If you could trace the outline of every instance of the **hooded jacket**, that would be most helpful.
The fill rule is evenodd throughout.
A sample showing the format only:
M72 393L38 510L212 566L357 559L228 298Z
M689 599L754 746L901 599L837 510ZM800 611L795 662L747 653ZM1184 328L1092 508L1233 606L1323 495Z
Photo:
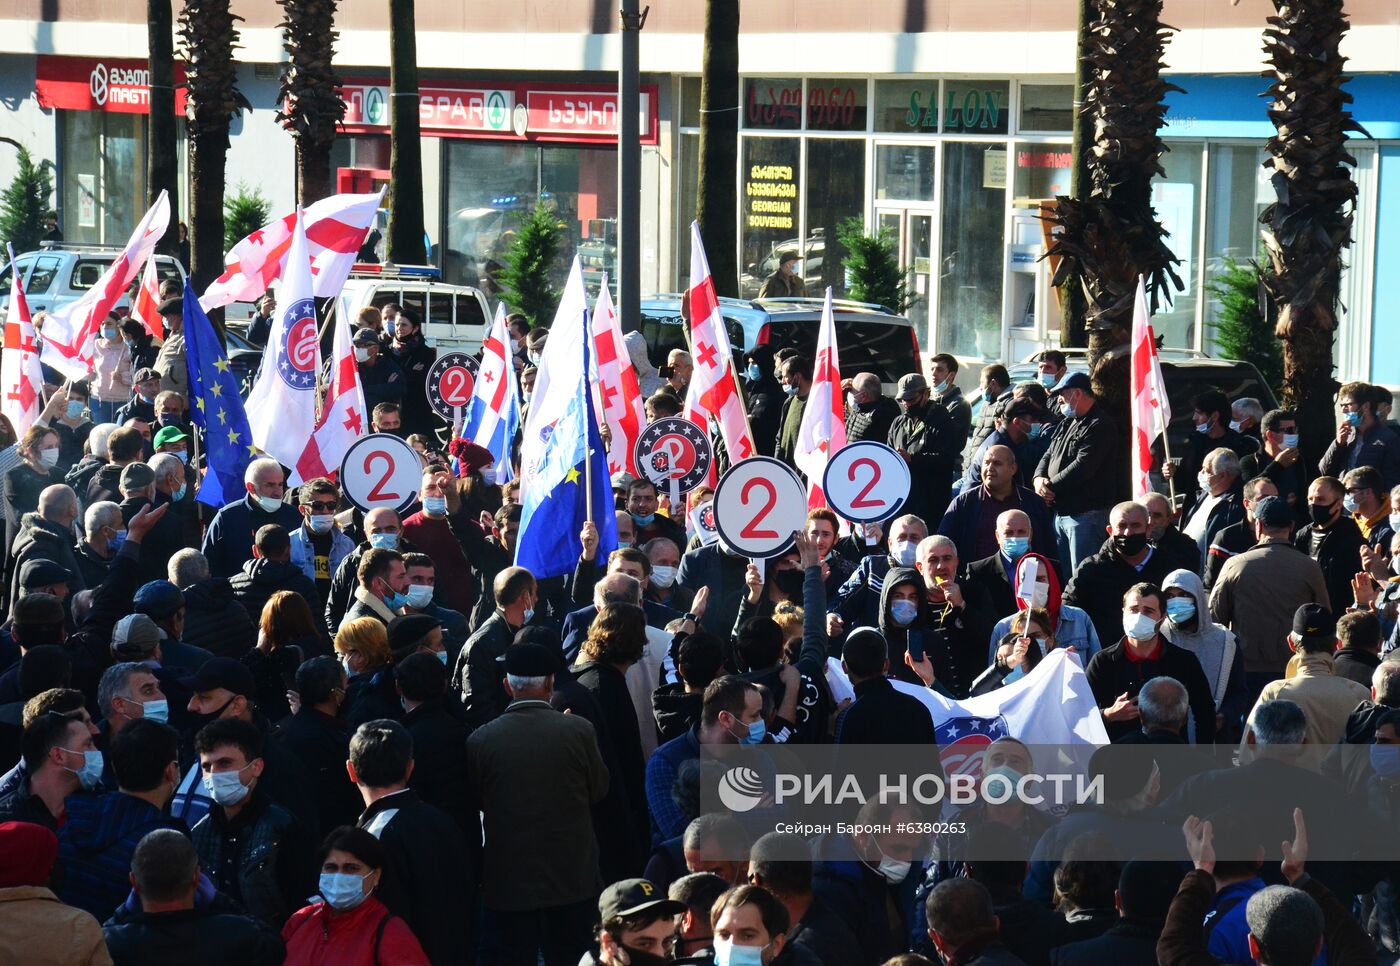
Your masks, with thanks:
M80 794L71 796L66 800L67 820L59 834L59 858L64 870L64 884L58 895L65 903L85 910L104 921L130 893L129 875L131 859L137 845L146 834L157 829L172 828L185 833L184 825L140 798L117 791L100 795Z
M662 384L656 368L651 364L646 339L640 331L626 333L623 340L632 365L636 373L640 394L644 399L654 393Z
M1216 708L1225 718L1227 736L1234 734L1231 728L1249 708L1245 681L1244 658L1233 633L1213 621L1210 614L1207 595L1201 578L1191 571L1180 569L1169 574L1163 584L1163 590L1180 589L1191 594L1196 606L1196 628L1190 630L1168 618L1161 623L1161 633L1166 640L1196 655L1210 685Z
M182 589L185 605L185 620L182 638L184 642L206 649L216 656L240 657L255 645L258 628L246 609L235 598L233 588L226 579L209 578Z
M70 594L78 592L86 588L74 549L75 539L73 533L46 519L36 512L29 512L21 516L19 529L11 549L11 554L7 564L10 576L9 599L12 606L18 595L17 580L24 563L33 560L45 559L55 562L71 571L74 576L69 582Z
M909 638L911 633L923 635L916 628L925 623L928 616L928 606L925 598L923 578L914 568L892 567L887 571L879 592L879 607L877 625L888 645L889 675L895 679L918 685L923 684L916 674L905 662L905 655L909 648ZM902 626L895 623L890 614L891 594L896 587L914 584L919 594L919 616L911 626Z

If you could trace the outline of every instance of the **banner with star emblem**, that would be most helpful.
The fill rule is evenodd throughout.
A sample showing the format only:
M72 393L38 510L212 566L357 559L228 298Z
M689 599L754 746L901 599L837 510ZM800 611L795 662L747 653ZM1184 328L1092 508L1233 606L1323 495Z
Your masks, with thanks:
M255 443L269 455L291 469L287 482L293 486L305 481L300 469L303 454L317 426L317 375L321 367L321 354L304 222L299 209L293 233L287 269L277 288L277 315L270 332L257 380L248 397L247 409Z
M298 461L296 469L303 480L325 477L335 479L346 454L352 445L366 433L367 411L354 354L350 322L336 314L334 325L333 360L317 426Z
M8 310L4 323L3 352L0 356L0 390L3 394L0 410L10 421L17 438L22 438L41 412L43 383L42 370L36 345L36 334L32 325L30 313L18 272L11 272L13 277ZM15 258L13 248L7 245L11 265Z
M183 327L192 419L198 433L202 429L207 468L198 491L197 500L217 509L245 495L244 474L248 464L257 454L240 394L237 375L230 369L224 348L187 279L184 292Z

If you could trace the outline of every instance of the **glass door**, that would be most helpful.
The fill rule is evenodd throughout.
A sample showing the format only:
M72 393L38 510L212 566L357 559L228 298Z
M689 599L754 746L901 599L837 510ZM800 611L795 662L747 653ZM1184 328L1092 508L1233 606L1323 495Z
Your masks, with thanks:
M905 275L911 302L906 314L926 345L929 320L929 305L932 292L933 257L933 216L930 212L905 207L887 208L876 209L876 225L878 229L888 229L896 242L896 251L900 266Z

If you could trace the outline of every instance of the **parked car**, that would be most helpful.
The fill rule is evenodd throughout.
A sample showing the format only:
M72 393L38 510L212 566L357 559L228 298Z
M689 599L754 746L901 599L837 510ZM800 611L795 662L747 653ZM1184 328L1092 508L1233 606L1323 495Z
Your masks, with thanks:
M847 377L863 371L874 372L891 392L901 375L921 370L917 335L909 320L878 305L835 299L833 309L841 371ZM769 345L775 350L791 346L814 356L822 307L821 298L745 300L721 298L720 308L734 352L736 369L742 370L742 352L759 345ZM688 349L687 338L680 312L680 294L663 294L641 300L642 328L653 364L662 365L672 348Z
M94 286L122 250L117 247L87 246L45 242L40 249L18 255L13 263L0 270L0 318L8 307L8 298L14 273L19 273L31 312L51 311L76 301ZM186 273L178 259L160 254L156 258L157 274L162 282L172 278L183 284ZM130 310L128 295L124 292L113 309L123 316Z
M341 318L353 325L360 309L368 306L381 307L392 302L412 311L424 322L423 333L426 342L440 350L453 349L474 353L480 346L492 316L486 296L476 287L443 283L439 270L431 266L410 266L386 264L356 264L337 298L336 306Z

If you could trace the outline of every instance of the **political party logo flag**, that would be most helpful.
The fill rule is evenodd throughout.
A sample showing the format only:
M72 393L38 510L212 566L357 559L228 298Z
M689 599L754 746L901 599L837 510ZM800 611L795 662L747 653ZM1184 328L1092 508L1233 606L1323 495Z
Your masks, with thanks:
M334 333L332 363L329 382L321 407L318 422L296 466L298 474L302 480L326 477L334 479L348 449L366 430L367 412L353 347L351 325L337 314Z
M693 284L686 294L690 313L691 344L694 367L682 414L708 431L711 418L716 421L732 464L756 454L752 435L733 369L733 355L697 223L691 222L691 277ZM708 483L713 486L715 472L712 468Z
M504 305L498 304L492 327L482 347L482 355L461 437L468 439L490 451L494 459L494 482L499 485L511 482L515 478L511 460L511 448L519 426L520 410L510 338Z
M164 339L163 322L158 311L160 302L159 293L159 280L154 257L147 257L145 269L130 310L131 317L142 323L150 335L157 340Z
M808 478L808 508L824 507L827 501L821 487L829 457L846 445L840 370L832 304L832 291L829 286L826 290L821 319L811 389L805 406L794 451L794 462Z
M580 533L590 510L599 534L599 559L604 559L617 546L616 527L607 461L590 399L588 381L590 342L588 336L587 301L580 264L575 257L540 363L522 443L522 517L516 551L516 564L530 570L538 579L572 574L582 550Z
M199 305L193 290L187 278L184 292L183 329L191 406L190 413L197 432L201 431L207 466L196 497L198 501L217 508L241 498L245 492L244 475L249 462L258 455L240 394L238 376L230 367L225 350L211 323Z
M238 301L255 302L286 270L298 214L304 222L305 251L314 284L314 297L331 298L338 295L374 222L384 194L383 190L369 194L336 194L313 203L304 210L290 213L251 233L235 245L225 257L225 271L206 290L200 302L206 311Z
M591 374L595 388L594 395L599 422L608 426L610 434L608 465L610 474L625 471L634 476L640 476L635 461L635 445L644 423L643 402L636 373L624 344L617 314L613 304L606 274L602 280L591 321L594 366Z
M23 437L42 411L43 374L36 343L36 335L19 273L12 271L12 283L8 309L4 324L3 352L0 356L0 392L4 392L0 404L0 411L9 419L17 438ZM10 263L14 265L15 253L7 243Z
M125 292L168 228L170 220L170 207L167 193L162 190L127 242L97 282L78 300L55 309L48 314L44 326L41 360L76 381L86 378L90 373L95 355L95 340L101 323Z
M298 463L316 427L316 378L322 365L310 265L303 221L298 211L288 256L288 268L277 289L277 317L273 324L257 379L248 397L247 409L255 443L261 450L291 469L289 484L303 483Z
M1171 413L1148 311L1144 281L1140 275L1135 298L1131 340L1132 346L1130 396L1131 400L1133 497L1138 500L1152 491L1149 474L1153 464L1152 444L1159 435L1165 436Z

